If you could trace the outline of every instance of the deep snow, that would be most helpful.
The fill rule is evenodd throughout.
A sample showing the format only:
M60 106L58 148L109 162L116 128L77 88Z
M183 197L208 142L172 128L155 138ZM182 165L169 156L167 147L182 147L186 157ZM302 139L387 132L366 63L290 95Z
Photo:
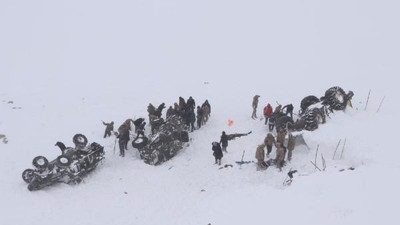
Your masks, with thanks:
M399 154L396 144L399 109L396 101L400 95L397 86L400 56L399 32L397 28L399 3L395 1L314 1L183 1L62 1L0 1L0 134L7 134L8 144L0 143L0 212L0 224L264 224L268 223L299 224L398 224L396 205L400 198L397 192L400 188L397 178L400 171ZM293 103L297 112L302 98L311 94L322 96L326 89L337 85L354 92L353 109L336 113L315 132L305 132L304 136L310 148L300 147L295 150L292 162L280 173L275 167L259 173L254 163L238 167L234 162L240 160L245 149L245 160L254 160L255 148L264 140L267 130L262 121L251 119L251 101L255 94L261 95L258 115L266 102ZM104 126L100 122L113 120L118 127L126 118L147 117L147 103L172 105L180 97L193 96L198 104L208 99L213 107L209 124L192 134L190 145L171 160L157 167L146 165L139 158L137 151L131 148L124 159L113 153L114 138L103 139ZM54 145L58 140L72 146L72 136L77 133L84 133L91 142L95 141L105 146L106 156L104 163L85 179L85 183L73 186L60 184L40 191L29 192L21 178L22 170L31 167L31 160L39 154L54 159L60 152ZM218 140L222 130L228 133L254 131L251 135L231 141L222 162L235 167L220 170L213 162L210 142ZM314 160L317 145L326 159L327 169L323 172L316 171L309 161ZM342 159L332 157L338 141L348 140ZM299 170L290 186L282 186L290 168ZM370 88L371 94L366 112L364 108ZM384 95L385 99L379 114L377 108ZM235 122L230 128L227 124L229 118ZM338 171L351 167L356 170Z

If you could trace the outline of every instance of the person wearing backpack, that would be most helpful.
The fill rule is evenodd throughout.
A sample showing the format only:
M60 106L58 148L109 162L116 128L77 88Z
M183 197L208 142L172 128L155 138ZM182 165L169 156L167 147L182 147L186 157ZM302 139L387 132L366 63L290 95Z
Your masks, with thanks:
M273 110L271 105L269 103L264 107L263 112L265 119L265 125L269 124L268 123L269 117L272 113Z

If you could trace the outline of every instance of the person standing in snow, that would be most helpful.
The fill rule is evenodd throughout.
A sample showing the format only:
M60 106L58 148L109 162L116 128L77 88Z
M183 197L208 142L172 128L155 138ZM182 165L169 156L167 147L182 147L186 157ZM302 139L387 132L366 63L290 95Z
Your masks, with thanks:
M111 136L112 132L114 129L114 123L112 120L111 123L106 123L103 121L102 120L103 124L104 125L106 126L104 136L104 138Z
M257 166L258 164L257 170L261 170L265 169L264 162L265 157L265 153L264 148L265 148L265 144L262 144L258 146L256 150L255 158L257 159Z
M145 129L146 122L143 121L137 128L136 131L137 135L136 139L140 137L138 136L145 137L144 131Z
M275 138L272 133L268 133L265 139L264 140L264 144L266 145L267 149L267 156L268 158L270 153L271 153L273 145L277 144L276 143Z
M223 131L220 139L220 143L222 146L222 151L227 152L228 141L228 137L225 132L226 131Z
M279 142L283 147L284 143L286 134L284 130L282 129L278 132L276 141Z
M187 111L188 109L188 114L189 124L190 130L192 133L195 129L196 116L193 108L189 108L188 106Z
M277 148L276 153L276 157L275 161L277 168L281 171L282 171L283 163L284 165L285 154L285 150L283 144L282 144L279 142L277 142L276 147Z
M291 134L293 133L289 133L288 140L287 148L288 152L288 154L287 158L289 162L291 161L292 157L292 151L294 150L295 146L295 137Z
M206 125L204 124L208 121L210 114L210 110L208 105L203 104L201 108L202 112L202 125Z
M274 114L278 114L281 113L282 107L282 105L279 105L275 108L274 113Z
M277 115L273 113L269 116L268 120L269 132L272 132L275 126L276 116Z
M211 112L211 106L208 101L209 100L205 100L205 101L202 105L202 107L207 106L208 106L209 114L208 116L210 116Z
M127 119L118 129L118 135L117 137L119 140L120 156L124 157L125 153L125 151L127 148L128 143L130 139L130 135L131 123L132 122L134 121L131 119Z
M268 123L269 118L273 111L272 107L269 103L264 107L263 112L265 119L265 125L269 124Z
M221 165L221 160L223 156L223 154L220 143L216 142L212 142L212 145L213 155L215 158L215 164Z
M127 149L127 145L129 141L130 137L129 136L129 129L123 128L124 129L119 129L119 133L117 137L119 140L120 156L123 157L125 156L125 150Z
M195 102L195 101L192 97L191 95L187 101L187 107L194 110L196 105Z
M197 128L200 129L202 124L203 124L203 111L201 107L199 106L197 106Z
M167 119L174 114L175 114L175 111L171 105L167 110L166 115L166 119Z
M260 95L259 97L259 95L255 95L253 98L252 107L253 108L252 119L258 118L257 117L256 113L257 109Z

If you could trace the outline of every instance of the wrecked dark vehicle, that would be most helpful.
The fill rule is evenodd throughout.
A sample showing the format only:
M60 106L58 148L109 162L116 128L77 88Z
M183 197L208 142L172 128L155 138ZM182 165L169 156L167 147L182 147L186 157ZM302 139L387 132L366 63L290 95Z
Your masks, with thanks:
M301 102L301 109L299 112L299 119L295 122L293 124L289 123L284 125L276 125L278 130L278 126L285 126L289 128L289 130L299 131L303 129L310 131L316 130L320 124L324 124L326 121L326 117L335 110L344 110L348 106L352 107L351 100L354 94L351 90L346 94L342 88L336 86L330 88L326 91L324 96L319 99L315 96L311 95L304 98Z
M22 174L22 178L28 185L28 190L32 191L41 189L48 186L58 183L75 184L80 183L85 175L94 170L97 166L104 158L104 147L94 142L87 146L87 138L81 134L77 134L72 138L76 148L69 147L67 148L60 142L56 143L60 148L63 153L54 160L49 162L45 156L38 156L34 158L32 163L35 169L26 169Z
M348 106L352 107L351 101L354 94L351 90L346 94L344 90L341 88L337 86L329 88L326 92L324 96L319 99L321 100L323 105L327 106L330 111L337 110L343 110Z
M138 137L132 141L132 146L138 149L141 157L145 163L152 165L158 165L170 159L176 155L185 145L189 141L189 137L185 123L182 117L178 115L170 115L158 128L156 132L148 137Z

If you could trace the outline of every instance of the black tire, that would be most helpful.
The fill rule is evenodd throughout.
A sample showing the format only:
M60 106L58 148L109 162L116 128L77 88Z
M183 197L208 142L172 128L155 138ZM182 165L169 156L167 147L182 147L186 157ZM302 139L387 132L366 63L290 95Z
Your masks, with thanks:
M32 180L34 176L34 170L32 169L28 169L24 170L22 174L22 178L26 183L30 183Z
M77 134L75 135L74 135L73 139L73 143L75 144L77 148L83 148L87 145L88 141L85 135L81 134Z
M61 155L56 158L56 165L61 168L66 168L70 166L72 162L72 160L69 156L65 155Z
M320 123L324 123L324 119L325 120L323 112L321 112L321 109L317 108L312 108L314 109L309 109L305 114L304 119L305 117L305 129L309 131L313 131L317 129ZM322 121L318 121L321 117Z
M148 138L146 137L139 137L135 139L132 142L132 146L137 149L140 149L147 145L148 141Z
M348 100L348 97L352 98L352 95L350 96L347 95L341 87L336 86L328 89L325 93L323 104L329 106L330 109L333 110L343 110L346 108Z
M306 97L301 101L301 110L304 112L309 106L314 104L320 102L320 99L315 96L311 95Z
M34 167L35 167L40 170L47 168L49 162L48 162L47 158L46 158L43 156L38 156L34 158L32 163Z

